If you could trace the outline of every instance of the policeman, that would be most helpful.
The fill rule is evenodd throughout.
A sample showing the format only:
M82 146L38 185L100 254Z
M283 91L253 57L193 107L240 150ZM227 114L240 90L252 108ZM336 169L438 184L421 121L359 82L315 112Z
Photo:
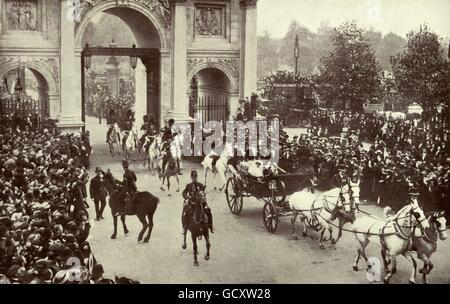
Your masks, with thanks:
M188 219L190 212L190 204L196 202L192 200L194 200L199 192L204 191L206 187L204 185L197 181L198 175L196 170L191 170L191 183L187 184L185 188L182 193L184 200L182 219L183 230L187 230ZM213 220L211 210L205 201L203 201L203 207L208 218L208 222L211 233L214 233L213 224Z

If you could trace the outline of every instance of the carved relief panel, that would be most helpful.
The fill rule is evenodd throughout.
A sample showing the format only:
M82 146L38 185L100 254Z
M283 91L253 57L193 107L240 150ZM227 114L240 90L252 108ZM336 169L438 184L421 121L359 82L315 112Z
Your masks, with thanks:
M227 35L227 8L225 4L206 4L196 3L194 10L194 36L198 38L219 38L226 39Z
M3 27L5 31L27 31L32 32L41 30L41 10L40 1L36 0L5 0L3 6Z

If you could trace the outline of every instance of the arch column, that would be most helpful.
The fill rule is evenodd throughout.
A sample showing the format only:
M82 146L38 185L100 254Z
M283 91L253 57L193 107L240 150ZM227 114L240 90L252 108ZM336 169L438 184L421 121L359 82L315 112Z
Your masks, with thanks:
M136 90L135 111L135 117L137 125L141 126L143 122L143 117L147 112L147 73L146 68L142 62L139 59L135 71Z
M256 93L257 89L257 0L240 0L241 11L242 15L241 20L241 50L240 95L241 98L250 97L252 93Z
M75 55L75 23L67 18L66 14L61 14L60 19L60 73L61 85L60 89L61 103L61 111L58 117L58 127L65 131L72 132L80 131L80 127L84 126L84 124L81 120L81 88L80 61L81 57L80 54ZM63 0L61 4L62 7L70 7L72 4L72 0Z
M186 4L186 0L171 0L174 2L173 33L173 40L172 57L173 61L172 65L173 73L173 88L171 110L169 116L179 123L192 122L193 118L189 117L189 104L187 94L188 85L186 76L187 74L187 35Z

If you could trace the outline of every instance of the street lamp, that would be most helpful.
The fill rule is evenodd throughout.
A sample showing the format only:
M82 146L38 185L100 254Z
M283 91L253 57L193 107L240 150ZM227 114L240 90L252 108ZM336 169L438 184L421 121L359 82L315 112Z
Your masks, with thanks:
M90 69L92 57L89 53L88 55L84 55L84 65L86 69ZM89 48L89 44L87 42L84 49L86 52Z
M130 54L130 64L133 70L135 70L137 66L137 56L135 54L136 49L136 45L134 44L133 43L132 49L133 51L131 56Z
M394 99L395 95L399 92L394 88L391 88L389 91L390 96L391 100L391 110L394 111Z
M20 71L20 62L18 67L17 74L17 79L16 83L14 87L15 94L18 101L20 102L21 95L23 90L23 88L21 84Z
M295 39L294 48L295 70L295 74L294 76L296 91L296 103L298 103L298 81L297 77L298 69L299 50L299 43L298 34L297 34Z

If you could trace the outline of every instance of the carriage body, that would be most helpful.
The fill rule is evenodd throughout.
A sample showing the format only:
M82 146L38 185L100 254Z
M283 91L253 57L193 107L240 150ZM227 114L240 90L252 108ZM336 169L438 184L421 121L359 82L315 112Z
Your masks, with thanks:
M228 179L225 190L227 202L231 213L237 216L242 212L244 197L253 197L265 203L263 209L263 218L264 224L267 230L272 233L276 231L278 224L278 218L284 216L290 215L291 213L286 197L311 185L311 180L314 176L314 171L306 170L295 173L272 174L262 177L256 177L252 176L243 170L237 169L232 171L233 176Z

